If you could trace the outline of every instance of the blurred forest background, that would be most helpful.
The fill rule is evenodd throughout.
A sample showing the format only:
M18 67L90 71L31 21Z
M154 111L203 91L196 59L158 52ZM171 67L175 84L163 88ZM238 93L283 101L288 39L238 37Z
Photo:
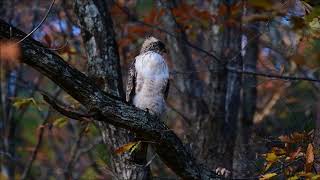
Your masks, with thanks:
M167 102L168 108L164 121L181 139L199 162L212 169L223 167L231 171L234 178L253 179L284 178L320 178L320 131L320 98L319 94L320 82L319 72L320 58L320 1L302 0L189 0L185 1L147 0L100 0L88 2L98 5L108 13L99 20L107 22L111 16L114 23L105 25L106 31L113 30L120 62L123 84L125 85L128 66L138 54L145 37L152 35L164 41L169 52L167 58L170 69L170 88ZM128 149L114 150L127 143L121 133L113 133L116 143L111 147L112 140L107 140L100 132L104 126L87 121L75 121L58 113L43 100L41 93L49 94L68 109L86 112L85 108L53 82L33 69L24 64L19 63L19 47L11 42L1 41L0 105L0 179L125 179L122 173L124 169L116 169L115 162L124 160L119 157L127 153ZM82 72L90 75L92 52L90 22L85 19L97 11L80 7L87 2L78 0L71 1L63 0L0 0L0 18L27 33L35 29L31 36L59 55L68 63ZM160 179L178 179L177 175L164 164L154 150L150 148L148 156L149 163L153 177ZM98 44L98 57L109 50ZM109 37L102 33L93 35L96 39ZM102 87L101 82L96 78L96 83Z

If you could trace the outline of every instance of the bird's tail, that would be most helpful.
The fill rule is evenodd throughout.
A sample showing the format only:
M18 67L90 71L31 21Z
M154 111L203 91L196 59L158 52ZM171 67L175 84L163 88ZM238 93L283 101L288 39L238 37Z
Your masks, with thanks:
M139 165L146 165L147 161L147 157L148 143L144 142L141 142L138 148L137 148L132 152L131 157L133 162Z
M147 166L147 157L148 147L148 143L144 142L143 143L143 138L139 138L139 137L140 136L131 134L130 140L133 141L138 142L136 141L141 141L140 145L131 153L130 160L131 161L138 166L144 170L140 171L139 172L139 178L137 179L146 180L150 179L151 175L150 168L151 167Z

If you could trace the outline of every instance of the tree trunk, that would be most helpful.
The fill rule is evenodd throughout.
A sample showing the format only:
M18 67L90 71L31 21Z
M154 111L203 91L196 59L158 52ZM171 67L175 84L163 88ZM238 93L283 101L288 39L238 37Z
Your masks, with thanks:
M178 71L178 76L174 76L173 83L178 90L179 94L178 99L179 102L177 106L181 108L181 112L186 117L188 117L188 124L186 132L186 138L193 153L201 163L208 163L208 154L211 153L207 151L212 145L211 136L212 124L209 117L208 108L203 98L204 88L204 82L199 79L196 69L191 56L191 51L187 37L182 27L177 22L171 10L179 6L179 1L161 1L160 5L165 11L165 16L163 16L163 23L166 30L170 32L171 35L167 35L168 46L173 64L174 71ZM215 169L209 164L208 164L210 169Z
M237 15L236 17L231 17L231 8L233 6L240 1L228 1L224 3L226 1L214 1L212 5L212 11L215 12L220 6L225 6L227 10L225 15L219 15L218 17L217 25L213 25L213 40L212 45L213 49L219 56L220 61L212 63L211 68L209 90L209 101L210 112L212 115L213 129L212 131L213 135L212 146L209 150L211 155L210 162L214 167L224 167L231 170L233 165L233 154L237 133L238 113L240 102L240 89L241 75L236 73L228 72L226 67L241 69L242 65L242 60L240 52L241 48L241 24L237 23L241 21L241 15ZM231 22L231 18L235 23L225 23L227 22ZM223 25L223 30L222 32L220 26Z
M248 177L253 174L255 170L254 164L254 150L252 132L252 128L254 116L256 109L256 103L257 91L256 87L257 85L257 81L256 76L248 75L244 75L242 81L242 113L241 120L239 123L239 129L236 148L234 156L235 156L234 163L234 176L239 178L243 177ZM256 72L256 66L258 57L259 47L258 45L259 41L259 36L257 36L259 27L259 23L250 23L246 25L246 33L245 35L247 44L244 49L245 53L243 63L244 69L249 71Z
M317 103L316 112L317 112L316 117L314 137L313 143L314 145L314 149L319 150L320 148L320 102ZM317 173L320 173L320 157L319 153L315 153L315 161L314 166ZM319 97L318 98L319 100Z
M125 98L123 89L119 55L114 33L113 24L106 1L102 0L98 0L94 1L76 0L74 9L80 21L82 31L82 35L87 52L88 60L88 75L98 86L106 92L122 99ZM129 142L129 131L101 122L97 123L97 124L102 134L104 140L110 151L106 153L111 153L111 162L112 170L117 177L116 178L125 180L128 179L144 179L149 173L149 168L142 168L131 163L126 162L126 158L113 154L115 148L119 147Z

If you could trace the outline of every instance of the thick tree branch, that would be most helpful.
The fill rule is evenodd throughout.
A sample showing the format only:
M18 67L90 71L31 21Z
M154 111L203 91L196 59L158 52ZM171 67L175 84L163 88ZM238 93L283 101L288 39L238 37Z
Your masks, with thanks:
M22 62L27 64L35 69L49 78L63 89L70 95L90 110L98 113L96 120L105 122L142 134L147 140L151 140L158 143L154 144L156 151L163 161L176 173L184 179L212 179L218 177L215 173L198 164L192 156L186 149L181 141L163 122L141 110L129 105L121 99L105 93L101 90L85 75L68 64L62 58L45 47L40 43L30 38L26 38L21 44ZM0 39L9 39L11 33L11 38L15 39L19 39L25 36L26 34L8 24L0 19Z

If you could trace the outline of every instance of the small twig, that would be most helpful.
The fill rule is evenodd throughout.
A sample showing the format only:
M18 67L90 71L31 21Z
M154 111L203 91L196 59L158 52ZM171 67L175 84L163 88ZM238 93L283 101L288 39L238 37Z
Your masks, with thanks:
M278 79L294 81L301 80L315 82L320 83L320 79L311 78L307 77L300 77L290 76L282 75L270 74L259 72L249 71L236 69L228 67L227 66L227 70L230 72L239 73L250 75L259 76L270 78L274 78Z
M155 158L157 155L158 154L154 154L150 160L148 161L144 167L148 167Z
M11 159L12 161L14 159L12 155L10 153L6 152L4 152L0 151L0 155L4 155Z
M64 174L65 174L65 178L66 180L70 179L74 179L72 177L72 170L73 166L77 159L75 158L78 158L77 155L78 150L81 144L81 141L85 133L85 130L88 125L89 124L85 124L87 125L82 128L81 128L80 132L75 144L72 149L71 151L71 155L70 155L71 157L66 166Z
M23 180L27 178L31 169L32 165L35 160L39 150L42 144L43 137L45 128L48 121L49 121L50 115L50 111L49 109L46 115L45 114L44 120L40 126L40 131L39 131L37 139L38 139L37 143L32 153L31 158L27 164L25 168L21 177L21 180ZM62 89L58 88L54 95L57 96L61 93ZM39 85L35 86L36 87ZM32 95L34 92L33 90L33 92Z
M29 160L25 168L21 177L21 180L25 180L27 177L31 169L33 163L36 158L37 155L39 150L42 143L44 130L45 130L46 124L49 118L46 118L40 126L40 131L37 138L38 140L36 145L32 153L30 161Z
M83 121L91 121L87 118L90 118L94 116L95 115L89 114L83 114L78 112L66 110L68 108L62 107L56 103L54 99L43 93L42 92L43 98L48 104L49 104L56 110L63 115L68 117L72 119Z
M191 120L188 118L181 112L172 105L169 103L167 103L167 105L170 109L176 113L181 117L183 117L181 118L185 121L183 122L186 122L189 127L191 127Z
M53 48L47 48L50 50L54 51L58 51L64 49L68 44L69 43L67 39L64 44L59 47Z
M44 17L38 25L29 33L23 38L16 43L17 44L21 43L23 41L30 36L37 30L38 30L47 18L55 2L55 0L52 0L52 1L49 7L47 12L46 13Z
M74 161L77 161L81 155L88 152L93 149L96 145L101 144L103 141L104 140L100 137L97 138L93 140L93 142L88 144L84 147L78 150L78 151L75 156Z

